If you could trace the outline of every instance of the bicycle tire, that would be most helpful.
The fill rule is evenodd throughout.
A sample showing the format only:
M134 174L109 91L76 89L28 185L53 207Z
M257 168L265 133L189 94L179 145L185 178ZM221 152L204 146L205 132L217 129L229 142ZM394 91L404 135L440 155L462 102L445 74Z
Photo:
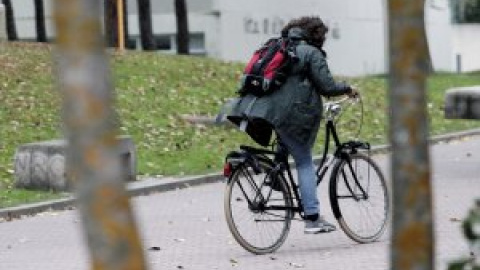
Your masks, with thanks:
M224 210L228 226L234 238L243 248L252 253L260 255L274 252L283 244L289 232L293 213L291 208L293 204L287 184L283 175L277 173L276 180L273 179L272 167L264 162L259 162L262 173L256 174L245 164L238 166L233 172L227 183L224 201ZM264 206L285 206L286 210L264 210L251 208L246 197L247 195L251 202L259 194L258 189L264 198L256 201L263 201ZM275 187L278 191L272 189L271 185L264 185L267 179L277 181Z
M346 158L337 161L332 172L329 189L331 206L335 217L343 231L353 240L359 243L368 243L378 240L386 229L391 213L391 203L385 178L378 165L369 157L359 153L347 155L349 156L351 167ZM356 175L359 185L355 184L354 175Z

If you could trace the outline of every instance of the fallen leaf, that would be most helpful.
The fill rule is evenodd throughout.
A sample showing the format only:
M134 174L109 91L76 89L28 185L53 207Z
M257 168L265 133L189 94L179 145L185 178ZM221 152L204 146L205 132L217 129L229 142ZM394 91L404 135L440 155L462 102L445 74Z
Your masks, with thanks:
M28 242L28 239L24 237L22 239L21 237L18 241L20 242L18 243L24 243Z
M305 266L304 265L292 262L290 262L289 265L295 268L304 268Z

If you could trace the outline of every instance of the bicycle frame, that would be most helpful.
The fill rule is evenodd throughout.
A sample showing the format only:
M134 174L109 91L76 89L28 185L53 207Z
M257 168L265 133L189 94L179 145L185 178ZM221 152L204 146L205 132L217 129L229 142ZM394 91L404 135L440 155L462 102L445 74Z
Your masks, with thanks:
M323 155L319 165L316 173L317 177L317 186L320 184L329 168L329 165L326 164L327 160L327 156L330 143L330 135L333 139L335 144L336 150L333 156L337 159L341 158L347 160L348 165L351 171L354 171L349 155L345 153L345 149L349 150L349 153L356 153L358 147L369 149L369 145L361 142L349 141L344 143L340 143L333 120L329 119L326 124L326 132L324 148ZM352 174L353 178L356 185L360 190L362 194L362 199L368 199L368 195L362 186L359 182L356 174ZM347 188L356 201L361 200L355 194L350 184L345 179L348 178L344 177L344 181ZM343 171L342 174L346 174Z
M332 161L336 159L343 159L347 160L349 168L353 171L353 167L349 158L349 153L355 153L358 148L369 148L369 145L365 143L352 141L341 143L337 133L333 119L329 118L326 122L326 130L323 154L316 172L317 180L317 186L320 184L329 168L331 164L327 164L327 157L329 150L330 143L332 139L335 145L335 153L333 154L334 158ZM285 167L279 166L273 170L278 173L284 170L287 172L288 178L286 183L289 187L291 195L292 194L297 206L290 207L293 211L298 213L304 219L303 208L301 201L298 186L293 179L294 179L288 160L288 154L282 153L281 150L274 152L274 158L281 163ZM347 188L355 200L368 199L368 195L360 183L356 175L354 173L353 176L354 182L361 192L360 199L355 193L349 182L345 181ZM272 207L271 210L284 210L289 207Z
M276 174L284 172L282 171L287 171L288 178L286 183L288 190L289 198L295 199L295 203L293 207L279 206L273 206L265 207L264 205L262 210L284 210L289 209L301 214L303 211L297 186L294 181L293 175L288 161L288 154L283 147L281 142L279 142L279 145L276 151L272 151L261 149L254 148L246 146L241 146L240 148L256 156L257 158L272 164L276 164L276 165L269 174ZM257 194L253 201L254 201L258 198L263 196L260 192L262 188L266 183L262 182L260 186L253 185L256 189ZM248 201L249 206L254 210L257 205L249 200L244 191L242 186L240 188ZM257 170L254 164L249 164L253 168L254 174ZM246 179L252 183L249 175ZM274 157L272 158L268 157L269 155ZM248 172L244 172L244 174L248 174ZM293 197L291 195L293 191Z
M303 208L301 202L298 185L295 183L290 164L288 161L288 154L281 140L277 144L277 150L275 151L262 150L244 146L242 149L254 154L269 155L273 155L272 164L277 164L274 169L269 173L276 174L286 171L287 172L286 183L288 187L290 196L295 202L294 207L276 206L271 206L266 208L265 210L283 210L290 209L299 214L304 219ZM326 137L325 146L322 159L316 173L317 177L317 185L321 182L325 174L328 170L329 166L325 166L327 156L331 137L332 137L338 152L343 148L338 137L333 120L328 119L326 123ZM262 185L258 188L261 189ZM322 173L319 173L320 169Z
M300 185L293 175L294 165L290 163L290 152L277 133L276 140L270 150L241 145L239 151L232 151L227 156L223 173L228 179L224 203L226 219L233 236L242 247L255 254L264 254L273 252L283 244L288 234L292 220L305 220L306 216L302 203ZM359 150L370 150L370 145L366 142L351 140L342 142L336 129L341 127L337 120L343 111L340 103L348 99L325 102L324 148L315 173L317 187L325 177L329 177L328 189L331 209L342 230L353 240L359 243L367 243L377 240L385 230L390 210L390 206L386 181L379 167L367 153L359 153ZM370 197L366 192L372 192L372 202L366 201ZM358 222L364 223L366 219L368 229L364 225L358 226ZM356 136L361 132L361 123ZM267 222L257 227L258 222ZM261 237L264 233L268 234L265 238ZM276 230L267 230L272 226Z
M287 171L286 183L289 195L294 203L294 207L278 206L271 206L267 207L263 206L263 210L284 210L289 209L300 215L303 220L304 217L303 208L300 197L298 185L295 182L288 159L289 154L280 139L277 143L277 149L273 151L255 148L247 146L239 147L246 152L248 156L243 158L253 169L254 173L258 173L258 167L255 163L255 160L249 161L249 157L253 156L258 159L262 159L269 162L270 164L275 165L270 174L277 174ZM341 143L335 127L334 116L338 112L334 104L329 106L329 110L334 114L327 114L326 120L325 139L323 154L316 172L317 180L317 186L320 184L333 161L337 159L343 159L347 160L349 168L353 171L353 167L349 158L349 154L357 152L357 148L362 148L369 149L368 143L352 141ZM334 158L327 164L327 157L329 150L330 143L332 139L335 145ZM359 182L356 175L354 173L354 183L359 188L364 199L369 197ZM360 200L359 196L355 195L350 184L345 179L345 184L355 200ZM254 200L259 196L263 196L260 191L265 183L263 182L260 187L257 187L257 196ZM249 201L249 206L253 208L260 207ZM269 157L273 155L273 158Z
M337 149L334 156L340 155L341 151L340 150L344 148L341 143L336 130L334 123L332 119L327 119L326 124L326 130L324 147L323 154L316 172L317 180L317 187L323 179L330 166L327 163L327 157L329 149L330 142L332 138L336 148ZM284 161L286 171L288 176L287 185L289 185L291 191L293 191L293 198L295 199L297 207L295 207L294 211L299 213L302 218L304 218L303 209L300 198L298 186L295 182L288 161ZM357 178L356 181L357 185L359 185ZM349 190L353 193L349 187ZM364 193L363 189L361 193Z
M332 137L336 147L338 150L341 146L341 144L339 139L334 125L332 120L328 119L326 123L326 131L323 154L316 172L317 178L317 186L323 180L324 176L328 170L329 166L326 164L327 160L327 157L329 149L330 141L330 137Z

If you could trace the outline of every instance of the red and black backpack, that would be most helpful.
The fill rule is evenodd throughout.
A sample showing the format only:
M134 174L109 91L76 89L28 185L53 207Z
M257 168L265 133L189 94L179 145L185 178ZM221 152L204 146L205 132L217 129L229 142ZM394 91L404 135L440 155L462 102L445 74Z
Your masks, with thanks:
M279 38L273 38L267 41L262 47L255 51L245 68L243 74L240 88L238 92L241 96L248 94L252 94L259 97L266 95L279 88L286 80L292 64L293 62L298 60L295 53L295 47L298 43L298 40L281 37Z

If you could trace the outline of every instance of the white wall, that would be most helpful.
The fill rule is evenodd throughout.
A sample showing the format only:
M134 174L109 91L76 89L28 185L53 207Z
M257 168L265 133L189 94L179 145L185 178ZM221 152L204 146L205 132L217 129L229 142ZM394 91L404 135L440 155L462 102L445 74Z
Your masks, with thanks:
M5 9L3 4L1 2L0 4L0 42L1 42L7 39L6 26Z
M449 7L448 0L432 0L426 1L425 18L426 30L429 48L432 59L434 69L437 71L455 71L455 67L454 58L452 54L453 50L453 33L451 21L451 17Z
M191 32L205 34L205 49L208 56L230 61L247 61L252 52L267 39L278 34L283 26L292 18L308 15L319 15L330 28L325 46L332 72L336 75L345 75L349 76L385 73L387 68L386 0L226 0L211 0L199 2L201 0L186 0L189 7L189 27ZM464 27L451 26L448 0L426 0L426 27L429 46L435 71L456 71L456 54L462 55L463 63L463 70L479 69L478 54L474 53L480 41L480 29L476 28L468 30ZM155 12L152 16L154 33L159 34L175 34L176 24L173 9L173 0L153 0ZM13 0L19 38L35 38L33 0ZM136 0L129 0L129 33L133 36L138 36L138 19L136 14ZM50 14L51 0L45 0L47 23L47 36L52 37L54 32Z
M453 40L453 48L454 46L453 55L454 58L458 54L461 58L461 71L464 72L472 71L476 70L480 70L480 24L458 24L453 26L454 31Z
M307 15L319 15L330 28L325 45L332 73L342 75L358 75L368 73L385 73L385 43L384 3L380 0L347 0L339 1L317 0L272 0L268 1L246 0L242 1L232 0L219 1L219 7L221 11L221 38L218 51L222 53L216 56L223 59L238 61L246 61L254 49L267 39L278 34L281 29L290 19ZM252 6L256 7L253 12Z
M339 38L327 40L326 48L330 54L330 66L334 74L349 75L378 74L386 72L386 32L385 9L383 0L346 0L347 7L339 6L340 9L344 9L344 15L338 18Z
M17 34L20 39L25 39L36 40L35 12L34 14L34 1L30 0L13 0L12 3L14 14L16 20L16 24ZM44 0L45 22L47 37L50 38L54 37L55 30L54 29L54 23L52 19L53 0Z
M339 22L338 14L342 14L338 8L339 4L335 1L315 0L271 0L267 1L249 0L240 1L234 0L218 1L220 29L219 52L221 52L218 57L229 60L240 61L246 61L252 52L256 48L270 37L278 35L283 27L290 19L305 15L320 15L322 18L331 29L328 39L333 40L337 39L334 35L334 29L339 30L338 28L343 26ZM348 4L342 1L343 8L347 8ZM334 13L338 17L333 17Z
M387 58L386 54L387 44L386 0L344 0L340 1L318 0L246 0L242 1L234 0L217 0L221 14L219 19L221 31L218 50L219 54L214 56L224 59L238 61L246 61L253 50L266 39L278 33L279 29L292 18L307 15L318 15L326 22L330 29L325 46L328 56L330 67L333 74L353 76L365 74L378 74L387 72ZM452 31L447 0L428 0L426 6L427 37L435 69L453 71L454 67L452 60ZM256 7L253 12L252 6Z

